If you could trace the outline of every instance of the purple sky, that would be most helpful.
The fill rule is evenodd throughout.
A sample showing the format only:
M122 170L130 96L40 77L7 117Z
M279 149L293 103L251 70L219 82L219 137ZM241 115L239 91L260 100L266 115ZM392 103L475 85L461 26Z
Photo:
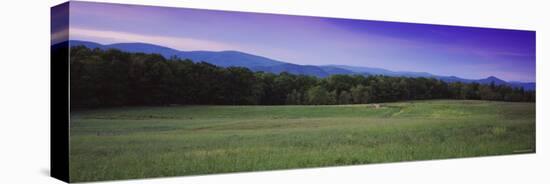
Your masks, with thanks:
M477 79L493 76L510 81L535 82L535 31L525 31L402 23L281 15L249 13L158 7L79 2L72 1L70 11L70 39L93 41L104 44L124 42L146 42L186 51L195 50L236 50L297 64L318 65L334 64L383 68L396 71L408 71L427 72L438 75L448 76L452 75L464 78Z

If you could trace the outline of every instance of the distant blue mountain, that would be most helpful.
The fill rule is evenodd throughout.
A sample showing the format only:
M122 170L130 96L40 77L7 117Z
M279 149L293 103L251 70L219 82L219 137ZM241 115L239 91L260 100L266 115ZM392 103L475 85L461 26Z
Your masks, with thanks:
M374 75L397 76L412 77L425 77L429 78L430 77L435 77L432 74L424 72L413 72L403 71L397 72L379 68L364 67L360 67L343 65L326 65L322 67L334 67L344 69L351 71L355 73L369 74Z
M523 87L523 89L527 90L532 91L536 89L536 83L534 82L508 82L509 85L515 87Z
M236 66L249 68L253 71L261 71L273 73L277 73L286 72L300 75L307 75L319 77L326 77L337 74L362 75L366 76L373 75L398 76L403 77L420 77L433 78L447 82L457 82L470 83L475 82L483 84L488 84L493 83L497 85L505 84L515 87L522 87L526 90L535 90L537 85L533 82L528 83L522 82L507 82L498 78L493 76L483 79L473 80L475 79L465 79L454 76L439 76L424 72L392 71L380 68L362 67L342 65L324 65L320 66L292 64L242 52L236 51L181 51L166 47L144 43L121 43L106 45L86 41L70 40L70 46L77 46L81 45L89 48L110 49L116 49L127 52L142 53L154 53L162 55L166 58L170 58L175 56L184 59L189 59L196 62L203 61L222 67Z
M108 47L98 43L86 41L71 40L70 42L69 40L69 45L70 47L77 46L84 46L90 48L92 48L107 49Z
M218 52L208 51L179 51L171 48L145 43L120 43L107 45L103 45L96 43L84 41L73 40L69 41L71 46L83 45L89 48L112 49L116 49L127 52L154 53L162 55L166 58L176 56L183 59L190 59L194 61L205 61L215 65L224 67L233 66L255 67L260 66L264 67L285 64L289 64L283 62L274 60L267 58L236 51L222 51Z
M492 76L489 77L485 79L482 79L475 81L482 84L487 84L494 83L496 85L500 85L507 84L507 82L500 79L496 77Z
M277 73L286 72L294 74L298 74L314 76L321 77L327 77L336 73L330 73L326 71L322 68L317 66L309 65L301 65L286 63L283 64L270 66L253 66L249 67L251 70L256 71L261 71L273 73Z

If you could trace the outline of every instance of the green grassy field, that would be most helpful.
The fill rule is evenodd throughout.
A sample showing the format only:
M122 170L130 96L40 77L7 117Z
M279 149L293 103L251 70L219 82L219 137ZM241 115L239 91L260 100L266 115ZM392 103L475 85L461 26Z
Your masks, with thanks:
M70 144L70 181L89 181L233 172L375 163L522 153L531 153L535 151L535 103L523 103L445 100L382 103L380 109L367 105L301 106L195 106L118 108L73 112L71 117Z

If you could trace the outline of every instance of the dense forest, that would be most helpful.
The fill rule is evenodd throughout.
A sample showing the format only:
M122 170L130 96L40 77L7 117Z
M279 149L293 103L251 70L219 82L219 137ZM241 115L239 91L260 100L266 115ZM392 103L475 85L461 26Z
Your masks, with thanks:
M204 62L194 62L190 60L178 58L171 58L167 59L157 54L129 53L113 50L89 49L83 46L71 47L70 58L70 76L71 104L72 108L85 108L100 107L184 104L257 105L276 105L293 104L314 105L337 104L360 104L425 99L472 99L506 101L535 101L535 91L528 91L503 85L470 83L448 83L431 78L421 78L350 75L335 75L325 78L318 78L310 76L289 74L284 72L279 74L255 72L243 67L231 67L223 68Z

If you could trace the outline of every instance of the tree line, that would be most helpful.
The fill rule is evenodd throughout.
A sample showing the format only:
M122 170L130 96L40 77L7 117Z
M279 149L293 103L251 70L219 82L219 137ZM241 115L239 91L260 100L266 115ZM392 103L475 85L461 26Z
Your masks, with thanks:
M112 49L108 50L90 49L83 46L71 47L70 58L70 75L71 107L76 108L110 107L117 106L149 106L177 104L186 105L206 105L210 104L227 105L280 105L289 104L310 105L375 103L408 100L433 99L466 99L508 101L535 101L535 91L527 91L522 88L515 88L505 85L454 82L450 83L431 78L425 78L349 75L335 75L325 78L319 78L312 76L290 74L285 72L278 74L259 72L254 72L244 67L220 67L204 62L194 62L190 60L173 57L168 59L158 54L130 53Z

